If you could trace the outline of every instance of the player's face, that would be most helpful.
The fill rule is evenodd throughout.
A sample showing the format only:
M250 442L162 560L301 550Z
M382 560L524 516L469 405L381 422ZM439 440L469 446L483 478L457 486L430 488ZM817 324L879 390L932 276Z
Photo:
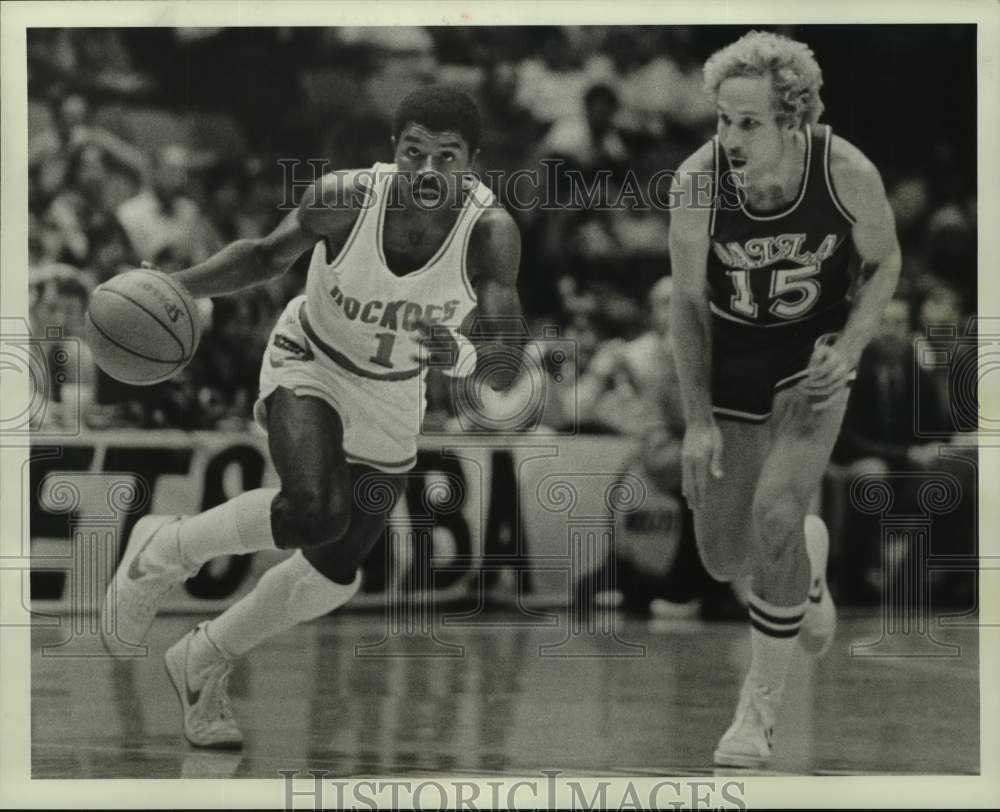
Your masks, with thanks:
M186 190L188 182L187 155L180 149L175 147L166 147L159 156L154 175L154 183L160 192L167 197L175 197L182 194Z
M748 182L777 170L791 145L794 129L791 125L781 126L777 123L773 106L771 82L768 77L734 77L721 82L717 97L717 133L731 168L743 173Z
M468 172L473 156L464 137L454 132L433 132L418 124L409 124L404 128L395 144L395 162L401 174L403 197L424 208L430 209L447 207L458 203L463 185L463 178Z

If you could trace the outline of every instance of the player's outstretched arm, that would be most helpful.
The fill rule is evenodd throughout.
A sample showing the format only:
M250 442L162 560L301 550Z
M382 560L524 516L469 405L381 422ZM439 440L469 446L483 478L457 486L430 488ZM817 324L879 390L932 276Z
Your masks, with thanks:
M183 284L195 297L209 297L229 294L270 280L283 274L301 254L310 249L325 235L336 235L344 224L349 229L357 213L358 204L353 195L355 178L352 173L334 173L321 179L307 190L298 208L290 212L272 232L263 237L235 241L202 263L174 274L174 278Z
M694 508L700 505L707 486L709 472L718 477L722 475L721 464L722 437L713 417L710 386L712 349L707 274L707 259L710 248L709 224L712 204L697 181L708 167L703 149L680 166L671 199L677 202L671 217L669 244L674 285L671 303L671 329L686 424L682 458L684 495Z
M863 351L878 332L885 309L895 292L901 270L901 255L895 228L894 218L879 172L862 153L843 139L835 138L831 158L831 177L837 194L844 206L856 221L852 230L852 237L861 261L860 283L855 291L850 315L839 340L831 347L803 384L814 399L832 394L842 387L851 371L857 367Z
M521 251L520 235L516 224L508 213L498 208L485 211L476 224L468 246L467 265L469 276L477 296L477 314L469 335L478 350L477 370L488 370L483 378L496 390L507 389L518 376L523 362L523 350L531 336L524 318L517 288Z

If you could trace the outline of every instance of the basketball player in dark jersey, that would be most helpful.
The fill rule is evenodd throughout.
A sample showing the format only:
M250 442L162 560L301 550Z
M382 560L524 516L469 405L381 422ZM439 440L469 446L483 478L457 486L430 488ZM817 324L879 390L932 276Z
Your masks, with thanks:
M705 64L705 82L717 105L717 135L682 164L675 187L682 205L674 212L669 240L675 280L672 327L686 420L682 457L683 491L694 512L698 545L706 568L717 580L731 580L750 572L751 663L733 721L714 752L718 765L751 767L763 765L772 754L771 734L791 657L797 644L816 656L827 650L835 629L836 614L825 583L828 536L821 519L807 514L837 437L858 359L875 332L898 281L900 257L893 218L878 171L860 151L819 124L821 72L808 46L775 34L752 32L713 55ZM855 253L860 264L854 289L848 263Z

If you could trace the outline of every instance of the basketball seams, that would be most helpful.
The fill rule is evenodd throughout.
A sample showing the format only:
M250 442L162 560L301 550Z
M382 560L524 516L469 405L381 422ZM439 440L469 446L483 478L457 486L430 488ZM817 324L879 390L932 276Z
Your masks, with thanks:
M100 293L114 294L124 299L134 305L147 314L163 328L170 337L177 344L180 351L180 357L177 362L186 362L190 357L185 351L185 347L177 336L173 332L168 325L163 322L157 315L140 302L128 295L112 288L106 288ZM172 361L165 361L165 363L176 363ZM194 352L193 344L190 352ZM159 359L147 359L150 360L161 360Z
M176 373L178 362L159 359L150 357L122 344L114 338L106 333L93 319L90 313L87 313L87 318L89 322L93 327L103 338L116 347L134 356L150 362L173 366L174 367L166 376L152 381L128 380L115 376L117 380L134 385L141 385L155 383L165 380Z
M169 275L162 272L157 273L146 269L137 269L137 271L166 282L177 295L184 308L189 320L191 335L191 344L192 348L191 353L193 355L198 343L195 319L187 304L188 292L170 278Z

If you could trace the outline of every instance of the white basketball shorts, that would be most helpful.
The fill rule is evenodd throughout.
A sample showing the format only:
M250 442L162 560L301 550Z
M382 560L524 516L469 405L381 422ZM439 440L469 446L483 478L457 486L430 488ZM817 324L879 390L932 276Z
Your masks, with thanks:
M337 411L344 425L344 453L349 462L367 465L390 473L409 470L416 462L416 438L419 433L425 407L425 395L420 377L399 381L383 381L367 378L343 368L309 339L302 325L300 311L307 297L299 295L287 305L271 333L261 368L258 399L253 410L255 420L262 429L267 430L266 398L281 386L301 396L315 396L327 402Z

